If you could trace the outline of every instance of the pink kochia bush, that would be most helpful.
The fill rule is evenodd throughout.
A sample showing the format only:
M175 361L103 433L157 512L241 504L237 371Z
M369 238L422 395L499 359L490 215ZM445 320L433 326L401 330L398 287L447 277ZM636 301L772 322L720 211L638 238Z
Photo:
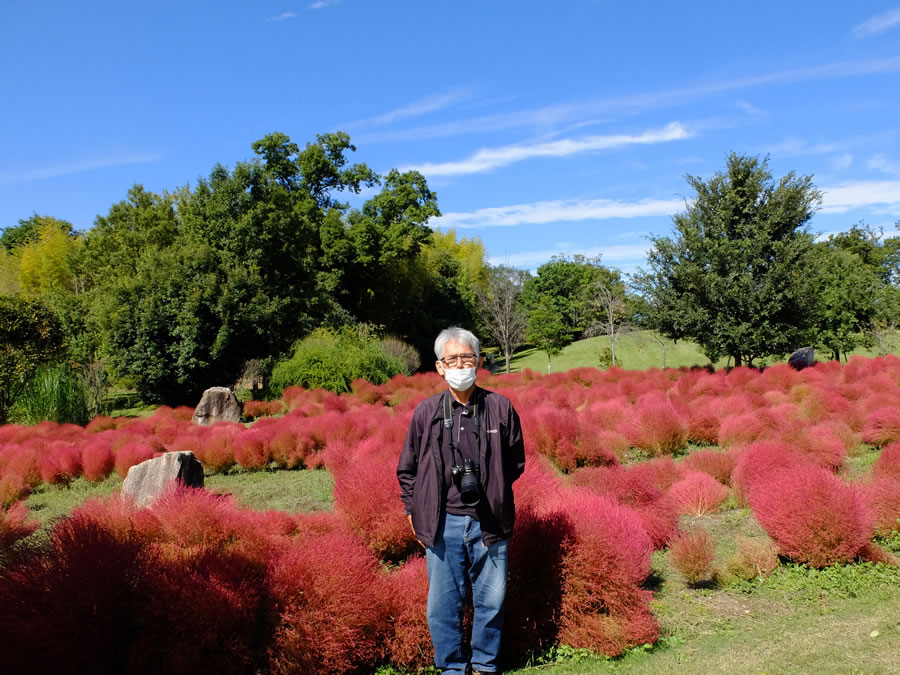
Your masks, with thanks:
M708 474L700 472L691 472L683 479L672 485L669 492L682 515L703 516L717 512L722 504L728 498L728 489Z
M17 541L29 535L39 528L39 523L35 520L30 520L28 510L22 502L17 502L5 510L0 507L0 552L9 547Z
M834 564L853 561L873 535L873 520L858 491L825 469L807 464L799 464L795 466L778 469L768 474L752 486L749 496L750 505L757 519L779 548L779 552L797 562L820 568Z

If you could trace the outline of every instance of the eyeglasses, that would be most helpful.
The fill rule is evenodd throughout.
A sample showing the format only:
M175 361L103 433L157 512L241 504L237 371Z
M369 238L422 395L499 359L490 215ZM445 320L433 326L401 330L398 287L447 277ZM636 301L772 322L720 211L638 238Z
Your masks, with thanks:
M460 353L462 354L449 355L442 358L440 360L443 365L449 367L456 367L461 365L467 367L471 367L477 364L477 355L473 353Z

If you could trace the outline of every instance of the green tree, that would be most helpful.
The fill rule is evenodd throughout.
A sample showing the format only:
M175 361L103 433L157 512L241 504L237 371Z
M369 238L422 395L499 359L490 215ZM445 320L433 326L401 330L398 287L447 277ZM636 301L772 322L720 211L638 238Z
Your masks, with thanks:
M63 332L53 312L38 300L30 300L15 296L0 296L0 424L6 424L10 408L23 391L39 368L43 365L58 361L63 356Z
M775 182L768 169L768 159L730 154L725 169L706 180L688 175L687 180L696 194L684 211L673 217L674 235L670 237L652 236L647 269L636 276L635 287L645 296L649 323L667 338L697 341L711 361L730 354L737 366L768 355L784 354L809 341L814 319L811 309L815 287L812 256L813 238L805 227L822 200L809 175L798 177L792 172Z
M34 213L31 217L19 220L17 226L4 228L0 237L0 246L8 251L12 251L26 244L38 241L43 227L51 225L71 236L75 236L73 225L67 221L48 216L44 216Z
M560 319L573 338L584 334L593 323L605 319L604 308L596 302L595 290L598 283L614 290L617 297L623 297L624 288L617 271L607 268L600 263L600 257L588 258L582 255L575 255L570 259L563 256L555 256L548 262L538 268L535 276L531 277L525 285L522 296L523 304L530 310L535 309L547 295L553 298L560 314Z
M816 246L816 298L813 306L815 325L815 344L830 351L833 359L847 358L850 351L869 342L868 335L873 320L876 316L876 299L882 284L873 268L864 264L858 254L843 250L835 250L826 246Z
M564 320L558 299L549 295L544 295L537 299L528 316L528 326L525 339L537 349L547 352L548 359L548 373L551 373L551 357L558 355L565 346L572 342L573 336L569 327Z
M74 293L76 289L76 276L72 266L82 241L60 227L58 222L43 222L38 228L37 239L24 243L20 249L19 283L23 293L34 296L56 291Z

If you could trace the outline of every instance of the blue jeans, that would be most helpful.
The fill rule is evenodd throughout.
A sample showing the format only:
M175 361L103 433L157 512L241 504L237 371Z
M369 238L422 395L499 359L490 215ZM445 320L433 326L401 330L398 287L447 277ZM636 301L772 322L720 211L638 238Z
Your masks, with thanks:
M472 588L474 613L471 646L471 665L474 671L495 672L500 645L507 576L507 557L508 541L502 540L488 547L483 544L479 521L470 517L445 514L433 546L426 549L426 555L429 589L427 604L428 623L435 651L435 665L444 672L463 675L469 663L463 644L462 620L467 588Z

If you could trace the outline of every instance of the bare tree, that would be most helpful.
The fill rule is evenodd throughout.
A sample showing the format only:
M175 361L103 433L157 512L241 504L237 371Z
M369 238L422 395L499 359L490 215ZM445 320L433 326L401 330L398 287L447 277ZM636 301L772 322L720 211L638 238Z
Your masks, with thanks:
M584 334L588 336L605 335L609 336L612 366L616 365L615 345L619 337L634 330L634 326L629 320L629 306L624 294L624 290L601 280L597 280L592 287L592 297L591 302L600 318L592 322Z
M489 336L500 348L504 355L506 373L510 372L509 359L514 350L523 343L528 321L527 314L519 301L528 273L505 265L491 268L487 290L477 290L477 306L480 318L486 329Z

